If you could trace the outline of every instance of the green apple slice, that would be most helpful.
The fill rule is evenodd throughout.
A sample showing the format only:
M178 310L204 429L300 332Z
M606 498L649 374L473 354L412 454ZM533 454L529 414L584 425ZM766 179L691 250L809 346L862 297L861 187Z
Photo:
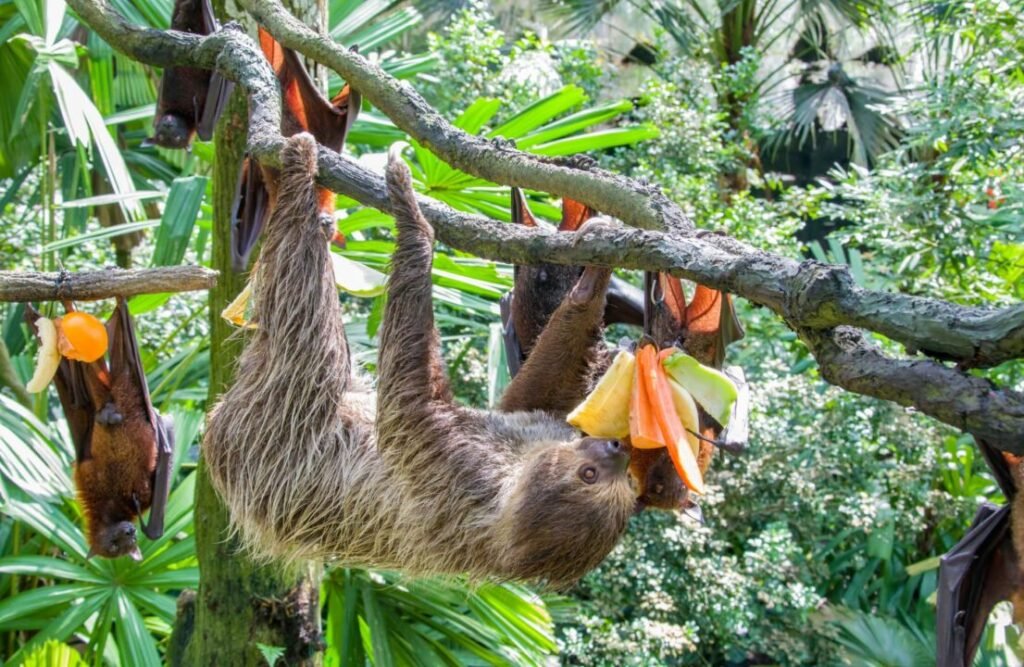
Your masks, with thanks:
M347 258L337 253L331 252L332 264L336 285L341 290L359 297L373 297L382 293L386 285L386 275L365 265Z
M736 385L722 372L704 365L691 356L679 351L666 358L663 363L667 374L693 397L709 415L725 428L728 424L732 408L738 394Z

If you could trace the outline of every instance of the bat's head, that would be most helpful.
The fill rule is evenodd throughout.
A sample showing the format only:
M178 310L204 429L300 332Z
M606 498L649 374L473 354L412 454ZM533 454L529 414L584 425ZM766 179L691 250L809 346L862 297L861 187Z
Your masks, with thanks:
M597 566L613 548L625 530L635 505L635 493L628 474L629 448L617 440L583 437L567 442L547 444L534 448L522 463L498 523L499 541L506 550L507 567L517 578L546 581L552 587L560 588L572 583L589 570Z
M109 558L115 558L128 555L138 562L143 559L137 543L136 526L130 521L121 521L104 525L95 530L91 536L89 556L96 555Z
M630 463L630 471L637 486L637 510L651 508L666 510L682 510L688 505L688 492L665 449L643 449L635 448Z
M154 121L154 135L148 143L171 149L183 149L189 147L193 133L184 118L175 114L168 113L161 116Z

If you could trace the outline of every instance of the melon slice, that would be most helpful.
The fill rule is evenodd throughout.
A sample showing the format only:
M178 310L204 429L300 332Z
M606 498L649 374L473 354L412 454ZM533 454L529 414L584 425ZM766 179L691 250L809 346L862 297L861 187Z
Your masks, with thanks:
M668 376L686 390L701 407L723 427L727 426L733 405L736 400L738 393L736 386L728 377L719 371L702 364L696 359L678 350L666 358L663 363Z
M629 411L634 379L635 359L632 353L624 350L618 353L613 362L592 392L566 417L569 423L591 436L613 438L624 438L629 436Z

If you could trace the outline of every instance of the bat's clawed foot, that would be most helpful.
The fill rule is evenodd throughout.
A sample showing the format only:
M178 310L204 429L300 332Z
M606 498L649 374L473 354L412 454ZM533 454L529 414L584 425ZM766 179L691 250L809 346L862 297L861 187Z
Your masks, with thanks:
M113 402L108 402L96 413L96 422L106 426L111 426L120 425L123 421L123 416L119 411Z
M237 21L231 20L221 26L221 30L226 31L237 31L245 35L245 28Z

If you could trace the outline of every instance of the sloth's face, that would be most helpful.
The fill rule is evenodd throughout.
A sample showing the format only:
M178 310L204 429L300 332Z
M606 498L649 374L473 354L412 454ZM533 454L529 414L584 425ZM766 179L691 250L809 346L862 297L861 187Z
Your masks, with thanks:
M499 524L508 550L509 567L517 578L545 581L554 588L567 586L601 562L622 535L635 506L636 496L628 474L629 450L618 441L587 437L569 442L539 446L524 463L512 497Z

